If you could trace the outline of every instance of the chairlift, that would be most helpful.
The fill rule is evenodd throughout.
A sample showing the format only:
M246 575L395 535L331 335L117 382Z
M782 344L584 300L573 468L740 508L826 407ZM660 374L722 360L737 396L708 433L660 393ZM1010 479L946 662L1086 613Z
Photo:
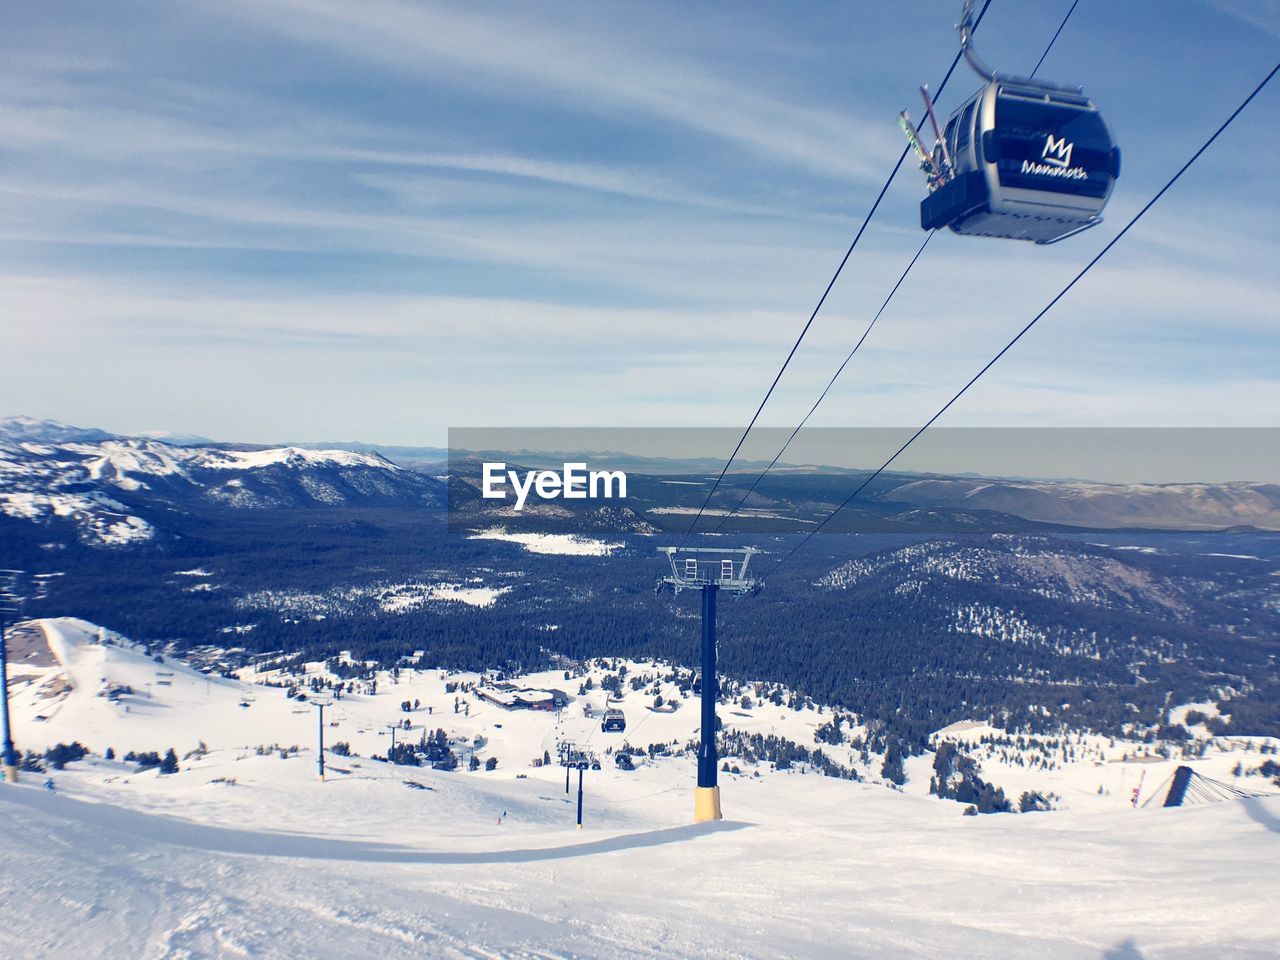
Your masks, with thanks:
M940 131L928 87L920 87L935 141L932 151L924 149L919 130L904 110L898 119L928 181L929 194L921 203L921 225L926 231L947 227L957 234L1026 240L1041 244L1054 243L1097 225L1120 172L1120 150L1098 106L1078 87L995 73L979 58L972 44L973 0L966 0L959 29L961 48L967 62L984 81L984 85L957 108Z
M615 732L618 733L624 732L626 728L625 714L621 709L615 708L608 708L603 715L601 725L601 731L607 733Z

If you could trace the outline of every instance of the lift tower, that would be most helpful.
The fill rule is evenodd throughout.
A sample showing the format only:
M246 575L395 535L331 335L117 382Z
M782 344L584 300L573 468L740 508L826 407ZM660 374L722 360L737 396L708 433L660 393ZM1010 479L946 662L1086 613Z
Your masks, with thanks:
M720 589L738 595L759 590L757 582L748 578L747 571L751 557L760 552L754 548L696 548L662 547L658 550L667 556L671 566L671 574L659 579L658 589L669 588L677 594L684 589L700 590L702 598L701 698L701 737L698 752L698 773L695 797L695 822L722 819L718 782L717 756L715 743L716 725L715 709L718 696L718 683L716 669L716 598Z
M318 779L323 782L325 778L324 745L324 711L327 706L331 706L334 701L330 700L312 700L311 704L318 708Z

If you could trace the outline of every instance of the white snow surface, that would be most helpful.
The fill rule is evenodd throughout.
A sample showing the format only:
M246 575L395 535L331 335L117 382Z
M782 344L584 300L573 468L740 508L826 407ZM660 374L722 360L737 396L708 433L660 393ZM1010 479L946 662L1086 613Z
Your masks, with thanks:
M254 451L219 451L203 460L202 465L208 468L244 470L279 464L289 466L304 464L319 464L350 467L372 467L390 470L400 470L395 464L377 455L338 450L314 450L295 447L284 447Z
M570 534L529 533L509 532L501 527L479 530L469 535L467 539L488 540L500 540L519 544L528 552L547 555L607 556L625 545L620 542L611 542Z
M22 519L39 520L49 517L67 518L76 522L80 539L89 544L105 546L117 546L150 539L154 536L154 528L142 518L128 514L124 505L96 491L84 494L72 493L46 493L14 491L0 493L0 512Z
M512 587L486 585L482 577L472 577L464 581L428 581L384 582L336 587L320 592L293 590L257 590L237 599L235 604L243 610L272 613L286 618L313 617L320 618L359 611L401 614L424 607L428 604L455 602L477 607L491 607L502 597L511 592ZM203 582L187 590L216 589L215 585Z
M1273 957L1280 930L1275 863L1280 854L1280 798L1172 810L1132 808L1088 789L1124 761L1063 766L1061 787L1078 791L1071 809L1040 814L962 817L960 805L924 796L916 757L906 791L747 764L742 775L720 774L726 821L692 826L692 758L660 758L631 771L585 771L585 829L574 828L575 794L565 794L564 769L530 764L564 737L603 754L608 746L688 740L698 721L697 697L681 698L674 714L648 710L652 686L624 692L628 732L609 736L582 714L583 700L604 705L598 688L559 714L505 710L463 693L470 715L455 714L445 682L475 682L477 675L406 669L378 677L379 692L346 695L325 711L327 743L345 739L360 756L328 755L328 779L316 778L316 710L254 681L279 680L269 669L237 681L208 676L167 658L164 664L82 620L37 621L57 662L12 665L14 729L22 748L78 739L95 751L209 748L182 760L179 774L137 773L135 764L92 758L53 773L57 793L41 790L42 774L1 789L0 955L25 958L212 957L643 957L1108 958L1112 960ZM497 770L447 773L375 762L367 755L385 750L384 723L408 717L413 738L438 726L499 761ZM831 714L758 702L749 709L722 703L724 725L813 743L811 732ZM521 685L558 687L573 696L583 678L554 671L520 678ZM1244 748L1190 763L1222 779L1224 766L1250 756ZM938 736L977 739L1000 731L973 722L955 725ZM1156 758L1143 766L1149 784L1177 763ZM662 676L659 665L633 663L629 672ZM134 690L114 700L100 694L123 685ZM405 698L422 701L409 715L398 710ZM284 758L269 745L303 747Z

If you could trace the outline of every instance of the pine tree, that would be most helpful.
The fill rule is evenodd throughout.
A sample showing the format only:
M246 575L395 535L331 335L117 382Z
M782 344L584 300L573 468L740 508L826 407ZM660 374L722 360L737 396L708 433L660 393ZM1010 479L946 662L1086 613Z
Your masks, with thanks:
M169 747L160 765L159 771L162 775L175 774L179 771L178 760L175 750Z

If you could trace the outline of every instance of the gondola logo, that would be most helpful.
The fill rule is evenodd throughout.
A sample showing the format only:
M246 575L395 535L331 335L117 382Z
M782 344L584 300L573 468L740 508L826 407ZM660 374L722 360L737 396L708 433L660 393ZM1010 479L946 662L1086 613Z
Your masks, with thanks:
M1055 138L1052 134L1048 134L1042 153L1042 158L1045 163L1061 168L1070 168L1074 144L1065 140L1065 138Z
M1077 180L1089 180L1088 172L1081 166L1071 166L1074 143L1049 134L1042 150L1041 158L1038 162L1027 158L1022 161L1021 173Z

